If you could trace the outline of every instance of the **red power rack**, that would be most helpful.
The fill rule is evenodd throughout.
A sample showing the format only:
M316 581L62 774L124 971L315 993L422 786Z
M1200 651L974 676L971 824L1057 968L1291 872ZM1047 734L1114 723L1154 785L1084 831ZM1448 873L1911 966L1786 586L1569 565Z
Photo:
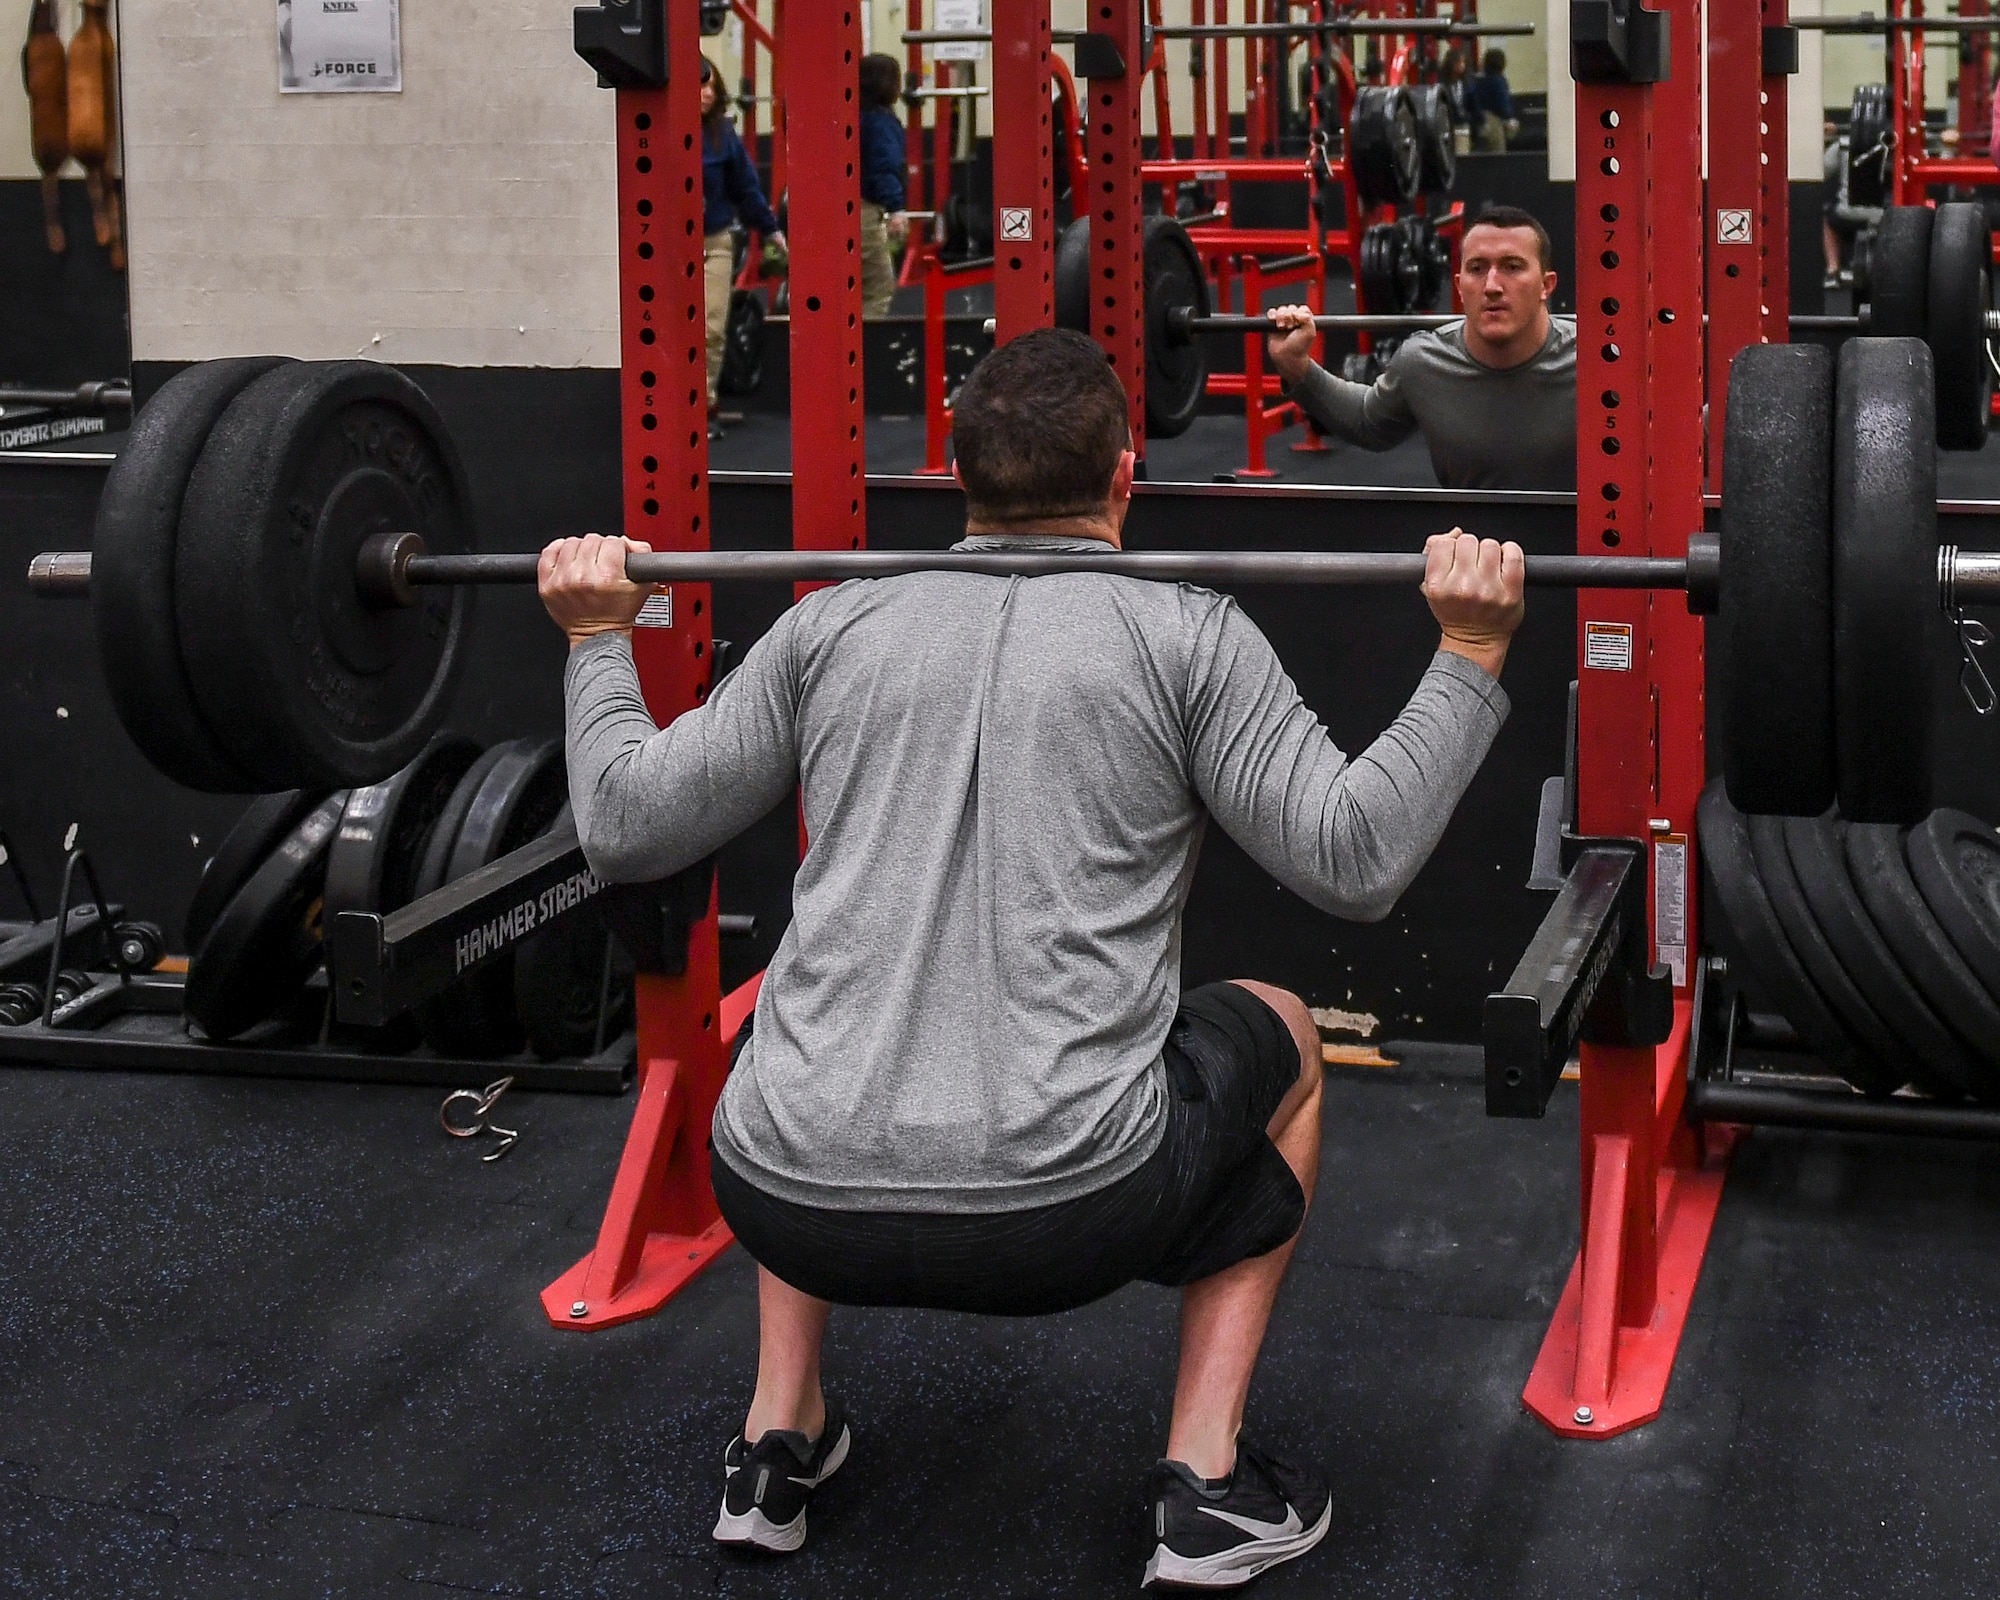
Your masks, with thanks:
M1703 389L1717 402L1734 349L1784 330L1784 78L1767 76L1746 42L1782 24L1781 0L1715 0L1707 36L1718 124L1737 106L1759 110L1742 144L1702 188L1702 0L1675 0L1664 12L1626 11L1622 52L1581 50L1578 94L1579 550L1680 557L1704 507ZM1659 1048L1582 1047L1582 1246L1523 1397L1530 1410L1561 1434L1604 1438L1658 1414L1720 1196L1734 1130L1685 1121L1692 973L1698 949L1692 819L1704 774L1702 632L1675 597L1636 591L1581 592L1577 763L1579 832L1647 842L1653 955L1675 971L1675 1027ZM664 87L622 85L617 96L626 525L662 548L701 548L708 540L700 301L700 196L692 0L674 7ZM596 1248L542 1296L555 1325L599 1328L654 1311L730 1242L709 1190L705 1138L730 1039L755 1001L756 983L721 996L713 904L695 930L684 977L641 980L639 1101ZM793 156L793 379L821 402L794 419L794 530L800 546L853 549L865 541L854 71L861 47L855 0L794 11L792 45L849 70L810 74L793 88L795 122L816 136ZM1094 71L1080 97L1090 124L1092 202L1109 221L1091 240L1105 286L1091 326L1128 389L1135 438L1143 438L1143 335L1138 291L1141 73L1142 0L1096 0ZM1048 0L1020 0L995 48L996 204L1022 216L995 258L998 339L1052 320ZM649 704L662 722L706 696L710 667L706 589L676 590L673 627L643 631L636 651ZM1704 268L1717 315L1703 335Z
M658 549L705 550L710 542L702 273L703 234L697 6L690 0L673 8L673 24L657 9L630 31L604 13L578 12L578 48L618 90L615 95L624 531ZM682 976L637 979L638 1100L596 1246L541 1294L545 1313L557 1327L599 1328L650 1314L732 1242L708 1183L707 1131L725 1074L727 1037L748 1005L727 1012L721 998L717 915L712 901L692 931ZM671 592L670 626L635 628L633 649L649 710L661 726L705 698L713 674L708 586L688 585Z

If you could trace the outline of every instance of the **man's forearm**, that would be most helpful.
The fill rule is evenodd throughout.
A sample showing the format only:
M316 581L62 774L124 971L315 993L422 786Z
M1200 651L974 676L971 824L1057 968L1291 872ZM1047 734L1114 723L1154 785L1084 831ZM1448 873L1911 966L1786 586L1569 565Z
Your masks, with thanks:
M1342 379L1313 361L1297 379L1286 384L1287 395L1298 403L1321 429L1367 450L1387 450L1408 436L1409 429L1385 428L1369 416L1370 387Z

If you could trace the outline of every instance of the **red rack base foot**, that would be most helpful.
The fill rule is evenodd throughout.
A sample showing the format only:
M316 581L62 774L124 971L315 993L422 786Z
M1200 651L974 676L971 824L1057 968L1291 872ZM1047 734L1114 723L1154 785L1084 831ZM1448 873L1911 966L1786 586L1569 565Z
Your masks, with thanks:
M731 1245L734 1235L718 1212L709 1182L706 1149L709 1122L720 1083L721 1056L716 1055L714 1080L703 1090L699 1076L674 1059L650 1059L645 1065L629 1130L594 1249L541 1292L541 1302L552 1327L590 1331L652 1315ZM718 1020L724 1049L732 1041L755 1004L762 973L722 999Z
M596 1254L587 1255L541 1292L541 1301L552 1326L583 1330L601 1329L651 1315L733 1243L733 1232L720 1220L696 1236L652 1234L645 1238L636 1270L623 1287L603 1299L590 1298L589 1281Z
M1596 1248L1576 1260L1522 1397L1524 1406L1555 1433L1572 1438L1607 1438L1652 1421L1660 1412L1724 1187L1729 1157L1741 1130L1711 1124L1705 1129L1706 1155L1699 1165L1666 1169L1657 1179L1658 1279L1654 1314L1643 1327L1618 1325L1616 1300L1622 1262L1622 1230L1614 1224L1623 1211L1626 1186L1625 1140L1601 1135L1595 1152L1590 1239Z

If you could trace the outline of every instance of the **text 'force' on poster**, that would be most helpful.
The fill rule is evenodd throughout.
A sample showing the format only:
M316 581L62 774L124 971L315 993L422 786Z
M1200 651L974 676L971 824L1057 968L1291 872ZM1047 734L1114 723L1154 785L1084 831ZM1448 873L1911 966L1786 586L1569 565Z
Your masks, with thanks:
M399 0L277 0L281 93L401 92Z

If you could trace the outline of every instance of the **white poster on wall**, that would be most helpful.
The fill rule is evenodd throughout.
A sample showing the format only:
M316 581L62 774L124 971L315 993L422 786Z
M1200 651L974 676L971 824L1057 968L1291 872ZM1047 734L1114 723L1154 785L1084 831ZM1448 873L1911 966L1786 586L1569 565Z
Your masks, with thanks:
M930 28L942 32L979 32L985 29L982 0L936 0ZM985 47L982 43L967 41L936 44L931 48L934 60L981 60L985 54Z
M277 0L280 93L401 92L399 0Z

